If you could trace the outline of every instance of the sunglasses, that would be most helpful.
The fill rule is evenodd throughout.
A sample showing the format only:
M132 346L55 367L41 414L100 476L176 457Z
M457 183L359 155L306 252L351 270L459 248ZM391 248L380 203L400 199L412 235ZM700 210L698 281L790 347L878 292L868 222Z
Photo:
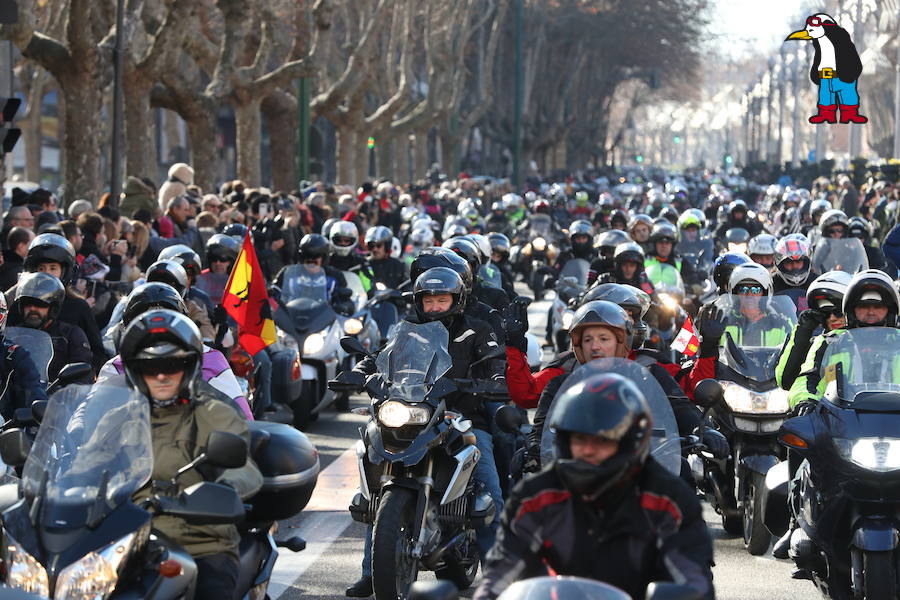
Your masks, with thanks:
M226 257L222 256L211 256L210 258L210 262L222 262L226 263L230 262L230 259Z
M844 232L844 228L840 227L835 227L837 228L831 228L825 231L827 235L839 234L843 234Z
M826 25L835 26L836 24L832 22L822 20L821 18L814 16L810 16L806 21L807 25L813 26L815 27L822 26Z
M384 248L384 244L383 243L369 242L366 247L370 250L372 250L376 248Z
M759 285L740 285L735 288L735 293L741 295L752 294L756 295L758 294L762 294L764 290L763 286Z
M184 359L170 358L161 358L157 359L149 359L138 361L137 370L142 374L148 376L156 376L161 374L170 375L186 370Z

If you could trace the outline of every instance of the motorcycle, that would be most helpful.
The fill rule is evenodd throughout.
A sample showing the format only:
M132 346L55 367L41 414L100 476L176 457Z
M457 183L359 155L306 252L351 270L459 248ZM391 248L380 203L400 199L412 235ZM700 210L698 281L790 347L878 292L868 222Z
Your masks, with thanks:
M382 335L371 309L371 303L359 277L355 272L343 272L348 289L352 292L353 309L352 314L347 316L338 314L338 321L346 335L354 336L368 352L380 346L382 339ZM349 410L349 393L335 394L335 408L342 412ZM339 371L350 370L356 365L356 355L343 353L340 365Z
M766 480L765 522L775 536L785 533L791 513L798 528L791 535L790 555L799 569L803 569L824 597L839 599L897 598L899 592L897 576L900 553L900 441L897 437L900 408L900 360L897 355L898 329L873 327L848 330L830 343L822 360L820 374L827 384L824 396L811 413L787 420L779 431L779 441L802 459L789 495L787 463L770 470Z
M49 384L48 368L53 356L53 346L51 337L45 331L26 327L9 326L5 328L4 337L7 341L27 349L38 372L41 381L45 386Z
M172 482L151 482L153 459L149 405L146 398L122 385L107 384L95 387L69 386L51 397L32 448L20 428L0 433L0 453L6 463L23 467L20 496L14 486L3 486L2 504L4 583L7 587L49 598L107 598L114 593L123 597L165 599L192 598L198 569L190 554L153 528L153 516L170 515L194 524L225 524L241 522L240 566L235 597L263 598L277 555L276 545L300 551L305 543L299 537L276 544L271 535L274 520L295 515L303 509L311 494L319 471L318 454L301 433L290 427L271 423L255 425L250 447L266 479L262 491L252 498L249 512L234 489L218 483L199 482L174 495L181 474L205 464L222 469L242 467L248 458L248 445L241 437L225 432L212 432L203 454L181 469ZM138 500L134 494L150 483L149 494ZM291 469L290 482L281 474Z
M711 300L716 291L715 285L711 277L715 256L715 243L712 237L701 237L695 241L691 242L683 239L678 242L676 249L684 262L690 263L694 271L703 279L690 285L689 295L697 307L701 306Z
M630 596L617 587L594 580L579 577L559 576L546 576L526 579L512 584L499 596L497 600L550 600L563 599L622 600L632 600ZM646 600L700 600L700 596L689 586L667 582L654 582L647 587ZM451 600L457 597L455 588L450 582L439 581L435 582L416 582L408 600Z
M768 550L772 536L764 524L762 505L766 477L769 469L786 459L786 452L778 442L777 431L790 412L787 391L779 388L775 381L775 367L780 356L783 339L764 340L766 344L754 343L752 325L745 320L739 319L727 327L717 363L715 376L719 383L712 394L702 398L695 393L696 402L706 409L715 427L729 441L731 456L721 459L705 456L691 455L688 460L699 489L721 517L724 530L730 533L742 535L745 547L751 555L762 555ZM796 320L793 303L787 297L777 296L769 299L765 311L769 315L778 315L789 332ZM740 296L722 296L715 303L727 315L736 315L740 309ZM738 335L731 329L736 327L742 328Z
M559 253L559 249L556 242L552 219L549 215L541 214L534 214L529 217L530 226L526 236L528 240L516 255L518 269L529 286L536 300L541 299L545 291L545 283L549 273L549 268L554 262Z
M326 382L334 378L345 355L340 346L340 338L347 332L345 328L350 321L353 326L363 325L355 319L340 318L332 307L329 296L328 283L324 269L314 265L295 264L287 267L274 318L277 329L278 348L292 349L300 353L302 382L300 396L293 400L293 425L299 429L304 429L326 408L335 402L337 396L326 387ZM349 304L350 298L342 298L343 304Z
M453 381L443 377L453 364L448 352L449 334L441 323L414 324L403 320L391 340L376 358L377 373L369 377L365 387L372 398L371 417L355 447L359 461L360 491L349 506L353 519L373 526L372 576L375 598L405 598L420 569L434 570L439 578L450 579L462 590L473 583L480 560L474 530L493 521L495 510L492 498L478 487L472 477L480 454L471 431L471 422L446 408L446 397L458 391L490 397L490 391L505 395L507 390L469 381ZM360 353L364 350L354 339L344 338L345 350Z
M659 301L657 308L657 322L655 335L651 337L649 345L663 352L671 354L670 345L678 333L687 316L686 312L682 307L686 294L685 285L677 268L672 265L665 263L653 262L646 270L647 277L653 285Z
M571 305L572 301L580 296L586 289L590 265L586 259L574 258L566 262L561 271L556 283L556 294L552 302L547 323L547 330L546 339L553 347L557 354L564 352L569 348L570 341L568 331L574 316L574 311Z

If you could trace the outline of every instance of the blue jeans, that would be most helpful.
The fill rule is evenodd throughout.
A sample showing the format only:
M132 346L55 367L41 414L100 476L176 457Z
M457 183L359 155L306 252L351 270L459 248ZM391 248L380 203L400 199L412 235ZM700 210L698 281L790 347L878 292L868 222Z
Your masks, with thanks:
M256 395L252 409L255 417L258 418L262 416L264 411L271 403L271 390L272 362L265 348L252 357L259 370L259 376L257 379Z
M476 446L482 454L476 466L473 475L474 479L485 486L485 490L493 499L496 510L494 521L490 525L477 529L476 535L482 562L488 551L493 546L500 523L500 517L503 506L503 499L500 489L500 483L493 457L493 441L491 436L488 432L478 429L473 429L476 439ZM364 555L362 565L362 577L372 577L372 527L368 526L364 542Z
M820 79L819 85L818 104L826 106L830 106L837 103L843 105L854 106L859 105L859 97L857 91L857 80L846 83L836 77L831 79Z

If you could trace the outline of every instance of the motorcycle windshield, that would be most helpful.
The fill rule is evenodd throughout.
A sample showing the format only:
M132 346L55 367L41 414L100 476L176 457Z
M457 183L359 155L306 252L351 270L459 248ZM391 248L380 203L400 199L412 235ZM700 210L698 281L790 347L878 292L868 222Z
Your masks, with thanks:
M900 411L900 355L897 350L900 339L900 330L893 328L865 327L848 330L840 334L829 343L820 367L820 376L826 385L825 398L861 410L880 411Z
M595 360L581 365L572 372L555 396L544 424L541 441L541 449L542 463L546 465L556 457L555 444L555 432L552 427L554 406L558 398L567 391L592 376L611 373L615 373L633 382L643 394L651 411L653 432L651 442L651 454L657 461L674 474L680 473L681 459L681 449L679 433L671 405L665 393L653 375L637 362L620 358L608 358Z
M355 308L354 312L358 312L364 309L365 307L368 296L366 291L358 275L353 272L345 271L343 273L347 286L353 293L353 300Z
M485 264L480 267L478 275L485 285L499 289L502 289L502 280L499 268L492 264Z
M283 282L281 296L283 303L301 309L306 309L315 305L328 302L328 284L324 268L314 265L297 264L287 267L283 276Z
M685 296L685 287L680 273L676 267L665 263L653 262L650 266L646 268L646 274L657 293L664 293L682 298Z
M711 262L714 255L714 240L711 238L704 238L702 237L694 241L681 240L677 243L676 248L677 252L683 257L690 255L697 257L697 260L702 263L707 263Z
M51 397L36 438L23 470L22 484L26 500L31 504L41 502L41 521L57 527L75 528L93 524L123 503L150 480L153 467L153 452L148 399L124 385L106 382L97 386L68 386Z
M795 305L788 296L757 296L728 294L718 298L715 303L716 307L722 310L725 322L725 331L720 340L720 362L743 376L756 381L766 381L774 377L774 370L782 347L797 320Z
M552 220L549 215L539 214L531 215L530 222L530 239L533 240L537 237L542 237L546 239L550 234L552 227Z
M547 576L523 580L512 584L499 596L497 600L552 600L556 599L575 600L631 600L630 596L614 586L597 581L574 577L553 577Z
M868 268L868 258L861 240L854 238L821 238L816 242L812 254L812 261L813 269L819 273L835 270L853 274Z
M448 351L449 341L449 334L446 328L439 322L420 324L402 321L395 329L389 343L379 354L376 360L377 369L389 385L391 397L409 402L421 402L432 385L451 368L452 361Z
M560 272L560 278L573 278L582 289L586 286L590 264L587 260L579 258L574 258L567 261Z
M43 383L48 384L48 366L52 361L54 353L51 336L44 331L25 327L16 327L10 326L5 329L4 338L12 343L27 349Z

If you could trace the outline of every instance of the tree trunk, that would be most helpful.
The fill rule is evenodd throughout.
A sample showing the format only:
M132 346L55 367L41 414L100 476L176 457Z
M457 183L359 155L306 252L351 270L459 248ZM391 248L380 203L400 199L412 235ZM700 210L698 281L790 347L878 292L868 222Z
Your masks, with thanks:
M287 192L297 187L298 181L295 158L298 147L298 133L297 104L293 97L284 92L277 92L263 99L261 106L269 134L272 179L271 183L274 190L279 190Z
M186 119L187 131L191 153L191 165L194 170L194 182L205 191L217 191L214 184L221 178L217 172L218 162L217 150L215 141L217 131L215 111L211 107L209 111L203 110L193 113Z
M150 92L154 82L133 74L124 80L124 118L125 174L129 175L149 177L154 180L157 176L157 162L158 152L156 147L155 122L153 111L150 105Z
M354 178L346 183L357 186L364 181L369 181L372 179L369 174L369 159L370 153L367 142L368 138L367 132L360 130L356 130L355 137L355 143L353 147L354 163Z
M66 136L62 139L65 158L64 184L65 184L67 204L79 199L88 199L96 206L102 189L106 188L105 182L101 182L101 158L97 145L107 137L100 119L101 112L98 107L103 106L103 89L97 85L96 77L88 71L74 74L61 85L68 107L79 107L75 110L66 110L64 119Z
M25 146L25 177L26 181L41 182L42 134L42 100L44 93L44 86L38 82L31 90L27 118L17 124L21 127Z
M346 126L342 126L337 129L337 147L336 156L338 179L337 183L349 185L354 185L355 176L355 172L353 163L354 159L353 147L356 142L356 135L352 128Z
M429 167L428 160L428 130L424 128L415 132L414 165L414 179L419 179L424 177Z
M461 138L448 132L441 133L441 143L443 151L443 166L448 177L452 177L460 173L461 169L460 160L460 146Z
M234 107L236 127L237 175L242 180L251 186L261 185L261 125L260 98L251 96L243 102L235 102Z
M396 154L396 140L385 132L381 134L377 137L377 144L376 156L377 162L376 175L380 178L387 178L392 181L395 179L394 159Z

